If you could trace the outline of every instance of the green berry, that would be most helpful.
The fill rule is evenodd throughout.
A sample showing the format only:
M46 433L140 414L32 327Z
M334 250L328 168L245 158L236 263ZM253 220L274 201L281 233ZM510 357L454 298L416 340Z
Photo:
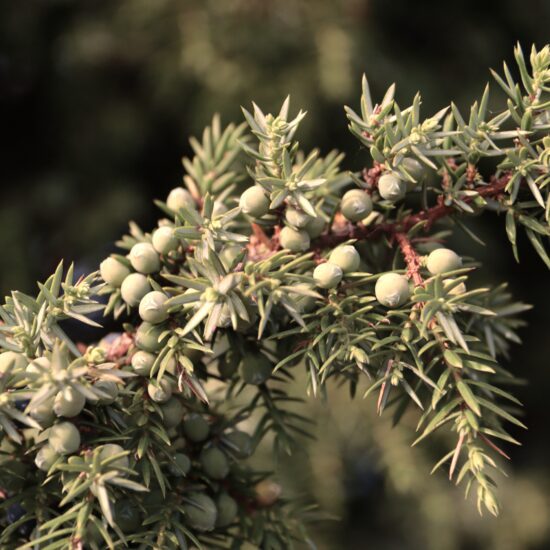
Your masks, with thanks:
M243 459L250 457L253 452L253 441L251 436L247 433L240 430L236 429L224 435L222 440L229 450L233 454L238 458Z
M37 380L50 370L51 365L50 360L46 357L39 357L34 359L26 366L25 371L26 377L33 381Z
M395 273L385 273L377 281L375 287L375 296L380 303L385 306L394 308L402 305L407 302L410 296L410 291L408 282L405 276Z
M162 291L151 291L142 298L139 305L139 316L145 321L154 324L162 323L164 321L168 318L168 313L165 304L168 298Z
M160 340L162 334L165 330L162 326L154 325L144 321L138 328L136 332L135 342L137 346L143 350L150 352L155 352L160 350L163 346L164 338Z
M45 401L42 401L40 404L29 409L29 415L35 420L42 426L45 427L50 426L53 422L55 418L55 414L53 410L54 402L54 397L53 397Z
M293 293L294 304L298 312L303 313L308 313L312 311L315 307L316 302L316 298L312 296L303 294ZM302 283L293 286L296 288L302 288L305 290L312 290L312 286L308 284Z
M203 416L197 413L191 413L184 420L183 428L185 436L192 442L201 442L207 439L210 431L210 426Z
M177 436L172 442L172 448L177 451L183 450L186 446L186 442L185 438L181 436Z
M169 209L177 213L181 208L191 208L195 209L196 205L194 200L190 192L180 186L171 190L167 198L166 203Z
M312 218L312 217L307 214L301 210L292 207L288 207L285 212L285 219L288 224L292 227L298 229L302 229L306 227L306 226Z
M39 450L35 458L35 464L37 468L43 471L47 472L52 466L59 457L60 456L48 443Z
M200 455L200 460L202 468L207 477L214 480L220 480L226 478L229 472L229 463L225 454L217 447L210 447L203 450Z
M160 270L160 259L158 254L151 243L141 242L143 243L138 243L133 246L128 256L133 268L137 271L144 274L150 274Z
M221 493L216 500L217 515L216 524L217 527L225 527L231 524L237 516L238 510L238 506L235 500L226 493Z
M172 397L165 403L160 406L162 412L163 420L165 427L170 428L178 426L181 422L183 417L184 412L184 408L179 399Z
M186 476L189 472L191 468L191 461L187 455L183 453L176 453L173 458L173 463L170 462L169 469L172 474L177 477Z
M53 407L54 413L58 416L71 417L75 417L81 412L85 405L85 397L77 390L70 386L67 386L57 393L55 397Z
M135 372L140 375L145 376L149 376L153 365L157 357L153 354L142 350L139 350L133 355L131 360L131 364Z
M125 278L121 286L121 295L123 300L130 306L137 306L141 300L151 289L150 285L145 275L138 273L132 273Z
M115 258L109 257L100 263L100 273L103 280L111 286L116 288L120 287L125 278L130 274L130 269Z
M342 281L343 273L341 267L330 262L326 262L318 265L313 272L313 277L317 285L321 288L328 289L336 287Z
M342 198L340 207L342 213L346 219L352 222L357 222L361 220L371 212L373 207L371 198L365 191L358 189L352 189L345 193Z
M307 223L304 228L309 235L311 239L319 237L323 232L326 226L326 222L324 218L319 214L315 217L310 217Z
M89 521L86 526L85 536L86 544L84 547L86 549L92 548L94 549L101 548L101 546L104 542L104 538L96 524ZM92 545L95 544L95 546Z
M268 380L272 372L273 366L270 360L261 352L253 352L249 351L242 357L239 369L239 373L243 381L247 384L258 385L263 383Z
M81 443L81 438L78 429L70 422L61 422L51 427L50 429L48 442L55 452L62 454L71 454L77 451Z
M386 173L379 178L378 183L378 190L382 198L392 202L397 202L405 197L407 190L407 186L403 180L396 175L391 173Z
M19 371L24 370L28 364L28 360L26 358L23 354L12 351L6 351L0 354L0 373L5 373L10 366L12 373Z
M10 368L10 376L13 376L14 383L24 379L29 375L26 370L29 363L27 358L23 354L11 351L6 351L0 354L0 372L3 376Z
M217 517L217 511L215 503L210 497L203 493L191 493L186 495L183 507L188 524L194 529L200 532L210 531L214 529Z
M116 399L119 393L119 389L118 384L112 381L108 380L100 380L94 383L93 387L101 392L107 396L98 398L98 404L105 405L109 405L113 403Z
M342 245L333 250L329 257L329 263L336 265L345 273L357 271L360 263L360 256L354 246L348 245Z
M270 202L265 190L259 185L253 185L244 191L240 198L239 205L243 213L244 213L257 218L261 217L268 213Z
M100 461L104 461L125 451L125 449L119 445L110 443L102 446L100 451L99 456ZM127 469L129 466L129 461L128 454L120 457L109 463L107 467L110 469Z
M414 182L406 181L407 189L409 192L415 189L417 185L422 179L425 173L423 165L417 160L411 157L406 157L401 161L401 165L410 176L415 180Z
M217 365L218 370L221 377L227 379L232 378L236 371L239 365L240 359L240 354L236 350L229 348L224 354L219 357Z
M426 265L429 272L434 275L451 271L458 269L462 266L462 259L453 251L446 248L438 248L430 253L427 259Z
M138 506L128 499L124 499L116 501L114 508L114 514L115 522L122 532L131 534L136 532L142 525L142 519L141 512Z
M152 381L148 383L147 390L148 394L150 398L154 401L158 403L165 403L171 398L172 394L172 385L169 380L164 378L159 381Z
M296 230L286 225L280 232L279 237L281 246L293 252L301 252L307 250L310 245L310 238L308 232L301 230Z
M160 254L164 255L176 249L179 245L179 241L174 232L173 228L168 226L164 226L157 229L153 232L152 239L152 244L155 250Z

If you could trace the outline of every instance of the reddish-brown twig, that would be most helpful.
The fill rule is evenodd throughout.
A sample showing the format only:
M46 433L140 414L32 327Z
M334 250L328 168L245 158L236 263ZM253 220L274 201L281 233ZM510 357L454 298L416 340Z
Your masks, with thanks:
M407 275L413 282L415 286L424 286L424 282L420 272L421 266L421 260L419 255L414 248L406 234L401 232L395 233L395 238L403 255L407 268Z
M369 226L358 225L349 227L339 224L336 231L332 230L312 241L312 247L316 249L332 248L350 239L364 240L377 237L383 234L393 235L399 232L406 233L419 222L426 222L425 230L429 230L435 222L458 212L452 205L446 205L441 194L437 205L406 216L394 222L383 222ZM510 178L510 174L505 174L494 180L488 185L479 186L473 189L478 195L463 197L460 199L467 204L472 203L477 196L488 198L496 198L502 194Z

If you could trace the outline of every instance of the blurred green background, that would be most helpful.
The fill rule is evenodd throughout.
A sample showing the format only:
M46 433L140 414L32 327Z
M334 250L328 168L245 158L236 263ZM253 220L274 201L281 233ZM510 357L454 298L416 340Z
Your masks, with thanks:
M190 152L186 137L199 132L217 110L225 121L241 119L240 107L254 100L267 110L277 108L287 92L291 94L294 107L310 111L299 138L306 149L317 145L325 152L336 146L347 153L347 168L359 168L367 158L347 130L342 104L358 105L361 73L366 72L377 95L396 80L400 104L408 102L418 88L423 92L425 113L432 113L453 99L463 110L481 93L490 67L499 68L502 59L511 60L514 43L543 45L548 39L550 3L544 0L486 2L474 1L339 0L29 0L0 3L0 113L1 117L0 290L33 290L35 281L46 276L62 257L75 261L81 271L92 271L132 219L149 228L157 216L151 199L163 197L183 176L179 157ZM524 240L521 244L522 265L516 265L504 234L502 219L475 220L488 246L482 248L460 237L453 246L486 261L478 280L495 283L507 278L516 296L537 306L527 317L531 327L523 331L524 346L513 353L511 369L531 382L519 390L526 407L527 433L518 434L525 446L512 450L514 460L502 489L503 513L499 519L480 519L471 504L439 474L427 476L438 448L409 449L415 417L412 413L399 428L391 429L390 419L375 419L373 400L351 402L335 389L327 406L311 401L312 414L321 420L320 438L309 447L310 457L299 454L281 463L286 490L317 497L325 509L342 519L311 529L320 548L459 549L550 549L550 448L548 426L550 303L548 295L550 276Z

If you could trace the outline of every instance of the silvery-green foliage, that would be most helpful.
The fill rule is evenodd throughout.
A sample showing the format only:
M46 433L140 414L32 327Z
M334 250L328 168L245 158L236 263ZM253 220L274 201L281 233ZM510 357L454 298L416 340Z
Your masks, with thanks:
M549 264L549 114L550 48L532 49L528 66L519 46L514 50L522 81L515 83L507 66L497 80L508 96L504 109L489 109L489 87L465 119L453 104L425 120L421 115L419 94L408 107L397 106L394 86L375 104L364 77L360 113L346 107L351 131L369 151L371 161L360 174L341 170L341 153L302 152L296 139L304 112L290 118L288 98L275 116L256 107L244 112L247 125L221 127L218 116L193 145L195 157L183 160L185 188L176 188L159 206L163 213L157 228L145 232L132 222L128 234L118 241L120 252L98 272L74 282L71 267L64 280L62 266L41 286L36 297L14 292L0 309L0 425L2 429L0 484L7 498L1 506L21 505L25 513L3 530L0 541L9 548L186 548L192 545L208 548L287 548L307 539L303 523L319 517L311 506L278 497L278 490L263 491L271 473L257 471L246 461L266 438L279 452L291 453L299 438L307 437L312 420L300 413L294 380L297 369L305 369L308 381L303 393L323 396L329 383L348 384L351 393L375 394L377 412L392 410L396 422L411 405L418 410L418 434L410 440L415 444L438 435L449 448L433 470L448 465L449 477L475 495L478 508L497 514L496 480L506 454L500 444L517 443L508 426L522 426L518 401L505 387L517 381L503 365L523 323L517 316L530 307L514 300L504 285L475 287L468 276L479 264L461 253L441 248L455 228L475 239L467 217L485 211L504 214L507 235L517 258L517 226L522 227L544 262ZM104 314L122 321L121 332L85 349L71 340L63 328L66 319L95 324L88 316L103 308L100 298L108 296ZM399 198L380 192L378 182L383 176L400 190ZM477 164L488 157L494 172L486 175ZM416 195L422 199L422 210L411 210L409 199ZM242 193L254 185L249 204L242 210Z

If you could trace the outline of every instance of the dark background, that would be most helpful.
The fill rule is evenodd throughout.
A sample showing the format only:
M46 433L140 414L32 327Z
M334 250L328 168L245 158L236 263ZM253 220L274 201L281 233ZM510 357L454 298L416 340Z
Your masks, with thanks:
M499 69L503 60L513 62L512 49L518 39L527 51L533 42L542 47L548 39L549 1L466 1L424 2L369 0L184 0L29 0L0 3L0 249L1 253L0 290L34 291L35 281L48 275L63 256L84 271L93 271L132 218L148 229L157 218L151 199L162 198L182 179L181 156L189 153L187 136L199 134L214 112L220 112L224 121L241 120L240 107L254 100L266 110L275 109L289 92L295 109L302 107L310 112L299 135L305 149L318 145L325 153L335 147L347 152L346 167L357 169L368 159L346 128L342 104L358 107L361 73L366 72L377 97L394 81L398 83L397 100L404 106L420 88L426 115L454 100L464 112L481 93L491 67ZM515 349L509 368L530 382L518 391L524 401L529 432L520 434L525 446L513 450L512 478L503 482L503 516L480 521L469 502L441 476L429 476L431 449L407 450L412 437L408 423L394 430L374 417L372 401L351 403L336 392L329 412L312 402L314 414L328 414L321 439L311 449L311 460L299 455L287 467L287 485L317 497L324 506L343 520L312 531L322 548L550 548L550 489L548 421L550 302L548 295L550 275L523 238L520 244L521 265L516 265L505 237L502 219L475 220L476 229L488 243L484 249L461 237L453 244L461 253L475 255L486 263L478 279L489 284L508 280L515 296L536 306L527 316L530 326L522 331L525 346ZM494 104L503 100L494 84Z

